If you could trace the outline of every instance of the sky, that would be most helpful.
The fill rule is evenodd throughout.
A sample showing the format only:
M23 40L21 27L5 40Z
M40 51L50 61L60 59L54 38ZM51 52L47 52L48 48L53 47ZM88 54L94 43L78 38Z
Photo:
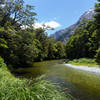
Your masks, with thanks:
M49 31L48 32L49 35L54 33L59 30L62 29L66 28L75 23L76 23L82 14L92 8L94 8L94 6L96 2L96 0L25 0L25 3L35 6L35 10L34 10L37 14L36 19L37 17L37 21L35 25L37 27L41 27L41 26L44 22L46 26L47 25L53 28L55 28L55 30Z

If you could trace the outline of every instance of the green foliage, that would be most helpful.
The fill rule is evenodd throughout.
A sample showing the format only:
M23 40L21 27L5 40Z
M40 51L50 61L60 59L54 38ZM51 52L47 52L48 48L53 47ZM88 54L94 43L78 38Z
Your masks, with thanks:
M94 57L96 54L96 50L99 48L100 44L100 1L98 0L98 2L95 7L96 15L95 14L94 19L87 21L89 20L84 20L82 21L83 25L82 23L76 30L75 33L69 40L66 45L66 50L67 58L72 59L87 57L90 58L94 58Z
M40 51L38 59L39 60L41 61L47 58L48 52L48 38L46 33L44 29L40 28L39 28L35 30L36 34L36 39L39 40L40 44L41 43Z
M0 68L5 67L6 67L6 64L5 64L3 59L0 57Z
M56 56L58 59L61 58L65 58L65 54L66 56L65 51L65 44L59 41L59 42L56 43L56 50L57 48Z
M0 50L1 52L0 56L2 56L5 60L7 63L8 64L12 64L12 65L17 67L20 66L27 66L27 64L28 64L35 61L40 61L48 59L56 59L60 58L58 59L64 58L65 54L64 48L64 44L60 42L56 42L54 39L50 38L46 35L46 32L42 29L35 29L37 30L29 29L21 30L17 31L12 27L8 27L7 29L3 28L0 28L0 35L1 39L6 40L7 48L1 48Z
M56 59L57 56L56 55L57 50L56 45L57 47L55 40L54 39L50 39L48 49L48 59Z
M65 57L65 54L64 47L63 43L58 42L58 43L53 39L48 37L46 32L46 27L44 26L43 30L42 28L34 29L32 26L32 25L34 22L34 16L37 14L33 12L34 8L33 6L29 5L25 5L23 0L2 0L0 3L0 27L0 56L1 56L5 59L6 63L14 66L15 67L22 66L26 66L30 63L36 61L40 61L48 59L60 59ZM48 30L49 28L49 27L47 28Z
M96 51L98 48L100 42L99 42L100 40L97 28L95 23L92 19L92 21L88 21L84 22L84 24L79 26L76 30L74 35L70 38L66 45L66 50L67 56L69 59L82 58L84 57L93 58L96 52Z
M47 55L48 59L60 59L65 58L65 44L59 41L60 42L56 42L54 39L50 38L49 37L48 44L48 57Z
M9 48L7 46L7 42L2 38L0 38L0 47L7 48Z
M97 62L100 63L100 47L97 51L96 55L95 56Z
M71 60L73 61L71 62L78 63L87 63L87 64L91 63L95 63L95 59L82 58L78 59Z
M86 20L86 19L81 22L83 23L79 26L78 27L75 32L73 36L69 39L66 45L66 55L68 59L72 59L85 58L83 57L90 58L94 58L94 56L99 57L98 54L99 50L98 49L97 54L96 54L96 50L100 47L100 0L98 0L98 2L95 6L96 15L95 13L94 19L90 20ZM96 60L98 62L99 60L98 58L95 59L97 59L98 59L98 60Z
M96 22L98 27L100 27L100 0L96 0L99 2L95 4L95 13L96 11L95 20Z
M0 2L0 18L1 24L0 24L2 27L6 25L7 22L10 22L11 24L16 26L17 24L17 26L28 25L29 26L33 24L34 22L34 18L35 20L34 16L37 14L33 12L34 8L34 7L30 5L26 5L24 4L24 0L3 0L1 1ZM13 19L12 17L13 15Z
M94 60L96 59L85 58L81 58L79 59L75 59L68 62L66 62L74 65L84 66L93 67L100 67L100 65Z
M70 96L65 96L65 94L64 93L60 93L58 90L58 87L53 84L50 82L45 80L41 80L41 78L38 78L33 80L21 79L23 80L16 78L12 75L6 70L2 68L0 68L0 100L71 100Z
M2 28L0 28L0 48L8 48L7 45L7 41L3 38L2 33L3 35L4 29Z

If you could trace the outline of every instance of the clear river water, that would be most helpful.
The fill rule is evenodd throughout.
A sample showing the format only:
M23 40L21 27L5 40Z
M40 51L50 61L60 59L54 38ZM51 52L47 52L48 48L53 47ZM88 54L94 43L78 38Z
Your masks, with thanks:
M58 84L58 85L62 86L61 87L63 91L65 87L66 88L64 92L66 93L70 93L72 96L76 98L76 100L100 100L100 72L90 71L86 70L82 70L82 68L75 68L68 66L65 64L61 64L62 62L61 60L55 61L57 60L40 62L33 63L33 67L28 68L20 69L16 71L19 75L23 75L24 77L31 78L31 77L33 78L37 77L41 75L45 75L46 79Z

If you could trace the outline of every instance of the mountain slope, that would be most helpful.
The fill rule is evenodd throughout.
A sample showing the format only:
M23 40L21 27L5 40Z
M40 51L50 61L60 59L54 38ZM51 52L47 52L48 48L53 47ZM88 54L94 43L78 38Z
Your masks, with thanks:
M77 27L82 24L83 19L85 19L89 20L93 19L93 15L95 15L95 13L94 9L91 9L89 10L83 14L77 22L77 23L74 24L67 28L60 30L50 36L54 38L58 41L61 41L66 42L74 33Z

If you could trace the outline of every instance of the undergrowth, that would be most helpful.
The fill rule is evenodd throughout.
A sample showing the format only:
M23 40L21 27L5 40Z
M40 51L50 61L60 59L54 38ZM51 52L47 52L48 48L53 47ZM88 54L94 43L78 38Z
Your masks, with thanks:
M82 65L92 67L100 67L100 65L94 60L96 59L83 58L79 58L81 59L75 59L71 61L67 62L74 65Z
M37 78L33 80L24 79L20 79L15 77L9 72L7 68L2 66L0 69L0 100L72 100L69 95L66 95L58 90L59 87L58 87L52 83L48 81L41 79L41 77Z

